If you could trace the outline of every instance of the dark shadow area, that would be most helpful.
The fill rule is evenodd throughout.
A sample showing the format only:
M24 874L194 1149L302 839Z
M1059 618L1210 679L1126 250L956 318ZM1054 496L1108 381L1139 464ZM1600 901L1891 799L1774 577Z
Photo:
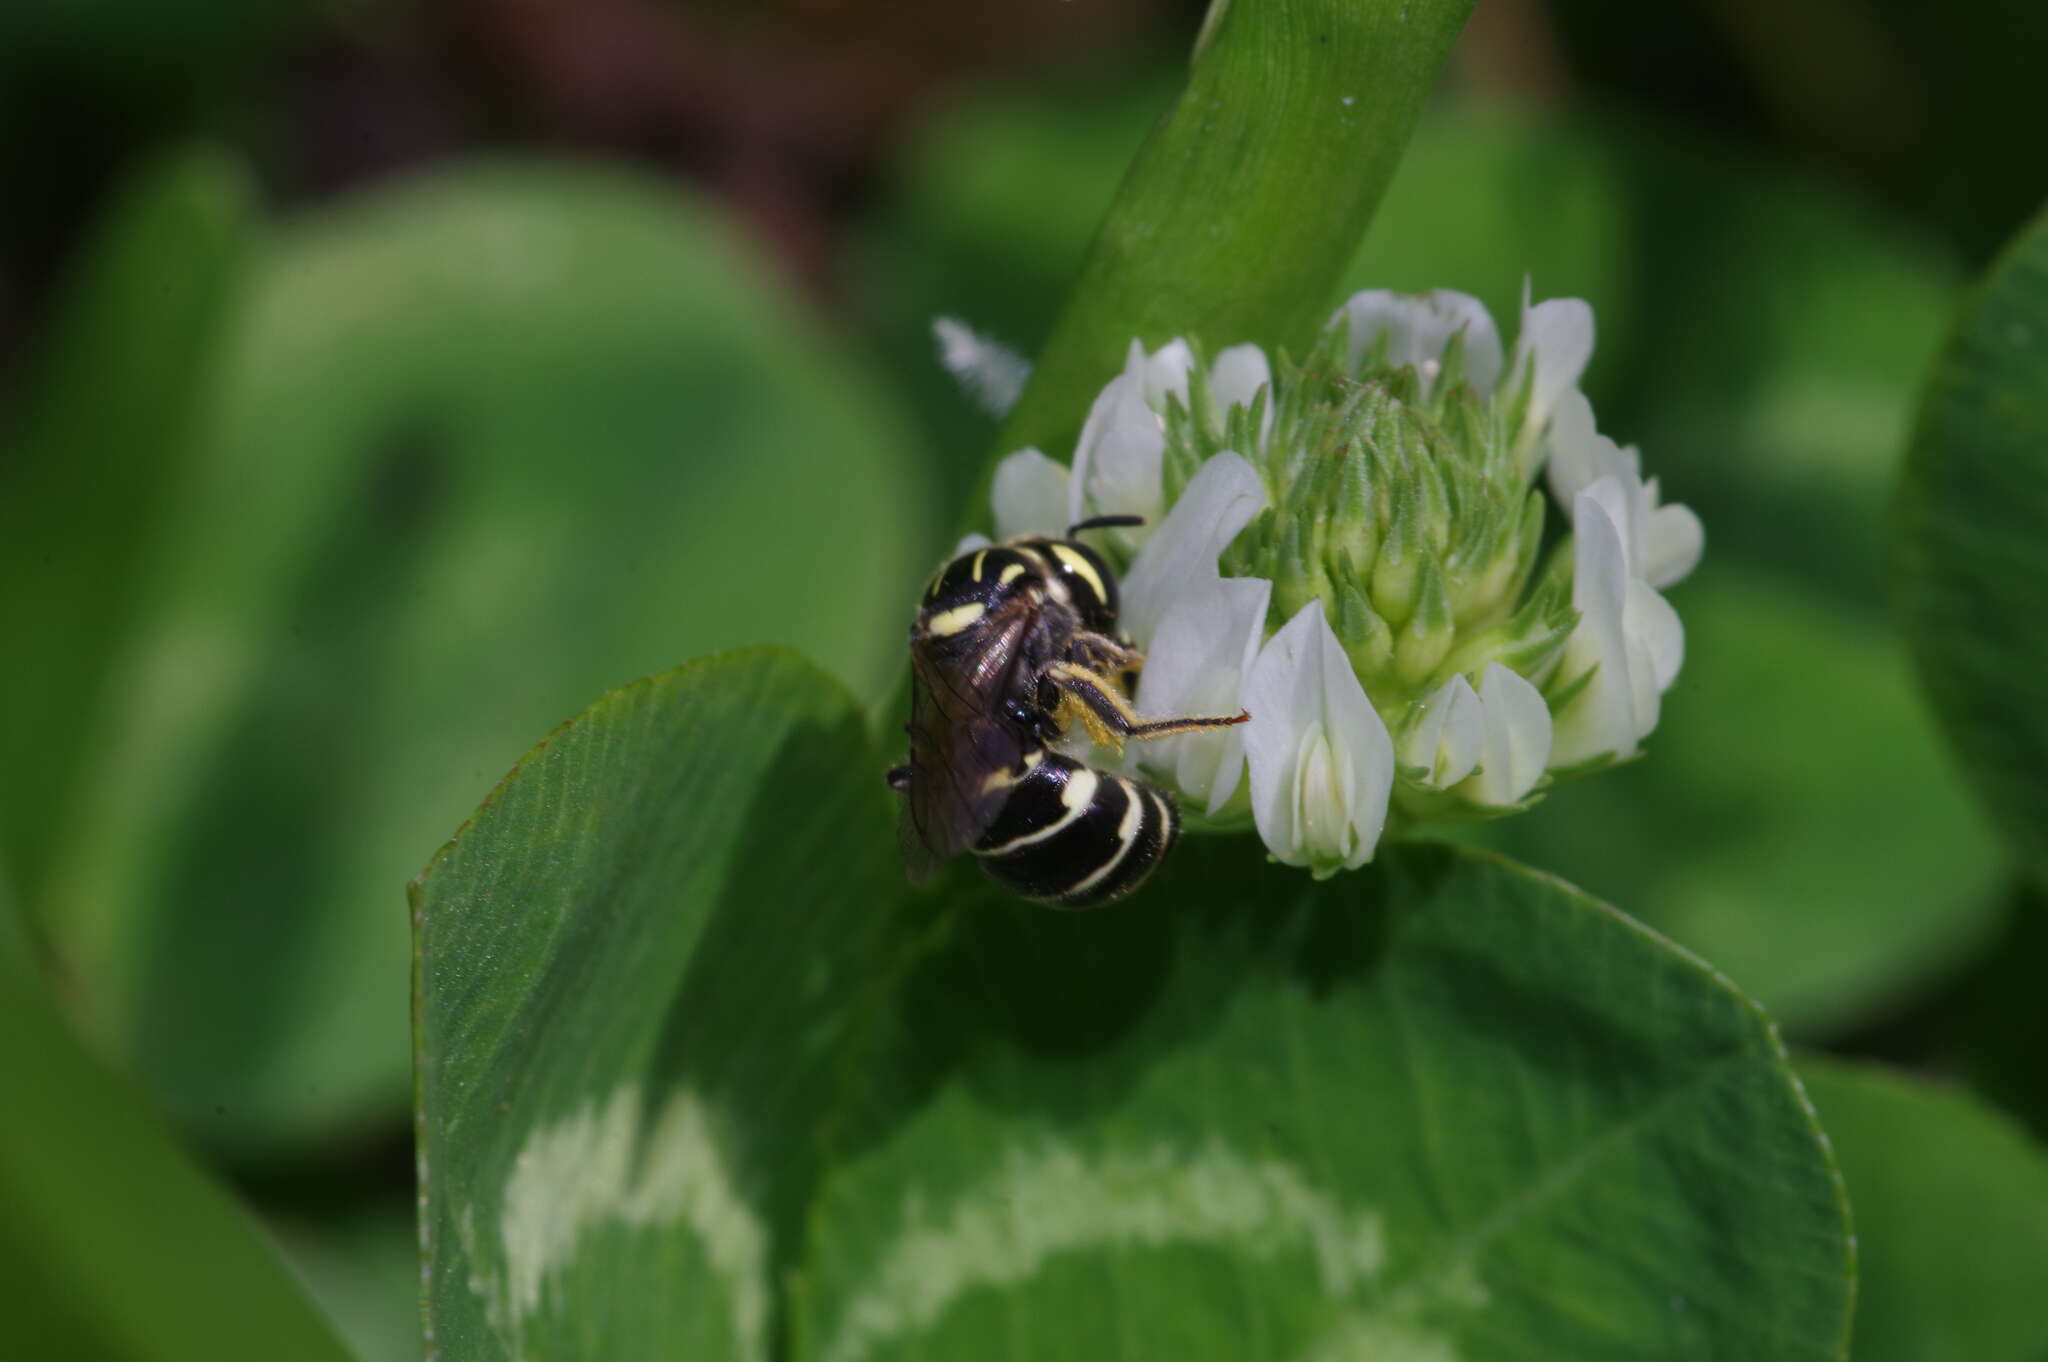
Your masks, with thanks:
M363 1138L258 1164L243 1162L227 1172L238 1193L275 1216L313 1222L348 1219L371 1207L405 1206L410 1216L415 1177L414 1140L410 1122L397 1115L390 1125L364 1134Z
M1157 1059L1187 1048L1221 1021L1235 992L1253 982L1298 973L1319 996L1371 973L1388 941L1381 871L1345 877L1318 888L1300 871L1267 863L1263 849L1251 838L1197 838L1183 841L1151 883L1129 900L1090 912L1064 912L1013 899L980 882L963 885L946 908L945 938L907 973L884 1032L897 1093L910 1094L962 1081L988 1106L1061 1124L1084 1121L1116 1106ZM905 1112L867 1104L843 1131L842 1153L883 1138ZM1072 1081L1078 1067L1086 1066L1087 1082Z
M1933 1077L1963 1081L2027 1126L2037 1138L2048 1140L2048 1095L2042 1089L2043 1047L2048 1041L2048 988L2043 987L2039 962L2048 956L2048 892L2019 883L2010 890L2008 910L2001 930L1976 959L1937 990L1854 1031L1827 1048L1832 1053L1884 1061Z

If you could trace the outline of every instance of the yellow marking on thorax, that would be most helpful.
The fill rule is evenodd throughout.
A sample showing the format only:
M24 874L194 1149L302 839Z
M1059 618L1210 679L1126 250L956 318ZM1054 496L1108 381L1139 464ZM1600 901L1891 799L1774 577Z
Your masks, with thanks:
M1023 563L1012 562L1003 569L999 576L999 584L1006 586L1017 578L1025 574L1027 570Z
M971 565L971 579L979 583L982 579L982 569L988 551L984 549L976 553Z
M937 637L946 637L958 634L973 625L984 615L986 608L984 602L971 601L934 615L925 624L927 634Z
M1069 546L1055 542L1050 545L1051 552L1070 570L1085 580L1094 591L1097 601L1106 603L1109 599L1109 593L1097 569L1085 556Z

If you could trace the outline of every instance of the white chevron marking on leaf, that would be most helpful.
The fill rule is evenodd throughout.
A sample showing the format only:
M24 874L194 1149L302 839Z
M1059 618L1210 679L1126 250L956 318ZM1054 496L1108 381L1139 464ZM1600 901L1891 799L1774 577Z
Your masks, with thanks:
M584 1233L612 1221L637 1230L681 1221L694 1232L728 1296L737 1355L748 1360L768 1357L768 1237L756 1213L737 1193L714 1136L710 1116L695 1094L681 1090L669 1098L642 1140L642 1097L637 1084L624 1084L600 1106L587 1100L568 1118L534 1130L521 1147L505 1186L500 1223L505 1268L501 1303L515 1336L527 1318L541 1308L548 1283L573 1261Z
M959 1297L975 1287L1012 1285L1027 1280L1054 1254L1098 1247L1207 1242L1264 1260L1304 1248L1314 1256L1324 1290L1337 1296L1371 1280L1381 1269L1385 1244L1378 1214L1349 1212L1305 1182L1293 1166L1273 1159L1251 1160L1213 1143L1193 1155L1164 1146L1087 1158L1065 1147L1012 1152L986 1182L967 1191L937 1220L922 1214L916 1202L905 1209L910 1228L881 1256L869 1280L853 1293L823 1356L827 1362L855 1362L886 1341L925 1330Z

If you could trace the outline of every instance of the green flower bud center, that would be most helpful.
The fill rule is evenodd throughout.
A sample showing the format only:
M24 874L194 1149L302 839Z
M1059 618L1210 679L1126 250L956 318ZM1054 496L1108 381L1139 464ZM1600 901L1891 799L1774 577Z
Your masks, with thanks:
M1223 573L1272 579L1269 632L1317 598L1370 698L1397 735L1409 726L1421 702L1455 674L1476 675L1495 659L1532 679L1552 665L1573 625L1569 554L1553 551L1544 569L1544 496L1523 477L1513 444L1523 398L1512 382L1496 397L1480 397L1464 381L1461 349L1454 340L1435 374L1388 366L1381 347L1355 377L1344 373L1342 331L1331 331L1299 366L1281 358L1274 388L1252 407L1218 413L1204 381L1205 364L1195 364L1187 404L1173 403L1167 417L1166 492L1175 499L1207 458L1233 449L1258 468L1271 500L1222 557ZM1259 438L1271 404L1271 430Z

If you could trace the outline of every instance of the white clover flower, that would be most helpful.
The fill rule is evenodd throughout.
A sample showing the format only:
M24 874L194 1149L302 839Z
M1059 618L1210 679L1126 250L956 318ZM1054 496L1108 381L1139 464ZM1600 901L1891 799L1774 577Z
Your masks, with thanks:
M1442 289L1412 295L1383 290L1367 290L1354 294L1332 318L1332 326L1342 326L1347 334L1346 361L1349 372L1360 372L1376 344L1384 347L1381 361L1391 368L1414 368L1427 393L1440 375L1442 353L1454 336L1462 340L1466 378L1478 392L1492 393L1502 368L1502 346L1492 317L1475 297Z
M1535 685L1496 661L1487 662L1479 690L1462 674L1456 674L1421 704L1420 718L1409 734L1402 756L1417 785L1434 790L1453 790L1476 807L1505 808L1516 805L1543 778L1554 740L1551 715Z
M1521 321L1511 374L1527 387L1525 404L1515 442L1518 461L1524 477L1533 476L1546 429L1559 403L1577 392L1576 386L1590 359L1594 344L1594 322L1590 306L1579 299L1553 299L1531 306L1525 281Z
M1341 645L1324 617L1322 601L1314 599L1279 630L1260 652L1246 678L1242 700L1255 719L1244 728L1252 807L1259 834L1274 857L1286 864L1311 867L1320 878L1340 869L1354 869L1372 858L1386 821L1394 776L1393 745L1385 724L1364 691Z
M1243 688L1264 636L1272 583L1258 578L1222 578L1216 565L1222 552L1266 505L1266 491L1254 467L1232 451L1208 459L1131 565L1123 584L1122 623L1147 658L1135 699L1141 713L1230 714L1241 708ZM1182 793L1207 801L1208 812L1217 812L1237 789L1244 753L1244 730L1233 727L1164 739L1143 755L1147 763L1171 770Z
M1131 342L1124 371L1104 387L1092 407L1077 443L1069 492L1068 524L1096 515L1134 515L1144 518L1144 525L1117 535L1128 546L1140 545L1160 522L1164 507L1163 460L1166 444L1166 418L1171 401L1188 404L1195 356L1186 340L1176 339L1148 354L1138 341ZM1271 385L1270 367L1263 352L1255 345L1240 345L1220 353L1207 375L1207 415L1220 416L1234 406L1249 407L1261 390Z
M1249 724L1134 745L1125 758L1224 825L1249 817L1274 858L1325 875L1368 862L1389 823L1496 817L1527 806L1552 783L1635 755L1684 659L1683 627L1660 591L1691 571L1704 545L1699 519L1642 478L1639 453L1600 434L1578 384L1593 351L1593 314L1580 300L1523 301L1519 334L1509 351L1484 306L1466 294L1366 291L1344 303L1304 363L1276 371L1256 345L1232 346L1209 363L1184 339L1149 352L1137 343L1090 409L1070 471L1035 449L1015 452L997 469L992 500L999 535L1052 534L1094 515L1144 515L1144 530L1104 534L1123 571L1122 625L1146 658L1134 702L1142 715L1251 712ZM1569 539L1545 548L1546 498L1533 485L1548 464L1548 488L1571 520Z
M1497 661L1488 661L1479 692L1482 705L1482 754L1477 771L1460 786L1461 792L1478 807L1495 808L1516 805L1541 781L1552 757L1554 742L1553 720L1540 692L1532 683Z
M1421 704L1421 715L1404 744L1403 759L1416 771L1418 784L1445 790L1463 781L1478 765L1484 749L1486 728L1482 702L1469 681L1462 674L1454 676Z
M1243 708L1245 679L1261 650L1272 584L1259 578L1222 578L1211 571L1212 579L1177 596L1145 649L1147 657L1135 700L1141 714L1232 714ZM1204 803L1205 812L1217 814L1235 794L1244 770L1246 728L1234 726L1161 740L1142 754L1144 763L1169 775L1182 794Z
M1639 451L1633 446L1622 447L1596 431L1591 403L1580 392L1572 391L1557 404L1548 437L1548 484L1560 507L1571 509L1578 494L1611 479L1615 486L1600 493L1620 531L1633 570L1653 587L1662 588L1683 579L1696 566L1704 548L1704 530L1696 514L1683 505L1661 506L1658 480L1641 478Z

